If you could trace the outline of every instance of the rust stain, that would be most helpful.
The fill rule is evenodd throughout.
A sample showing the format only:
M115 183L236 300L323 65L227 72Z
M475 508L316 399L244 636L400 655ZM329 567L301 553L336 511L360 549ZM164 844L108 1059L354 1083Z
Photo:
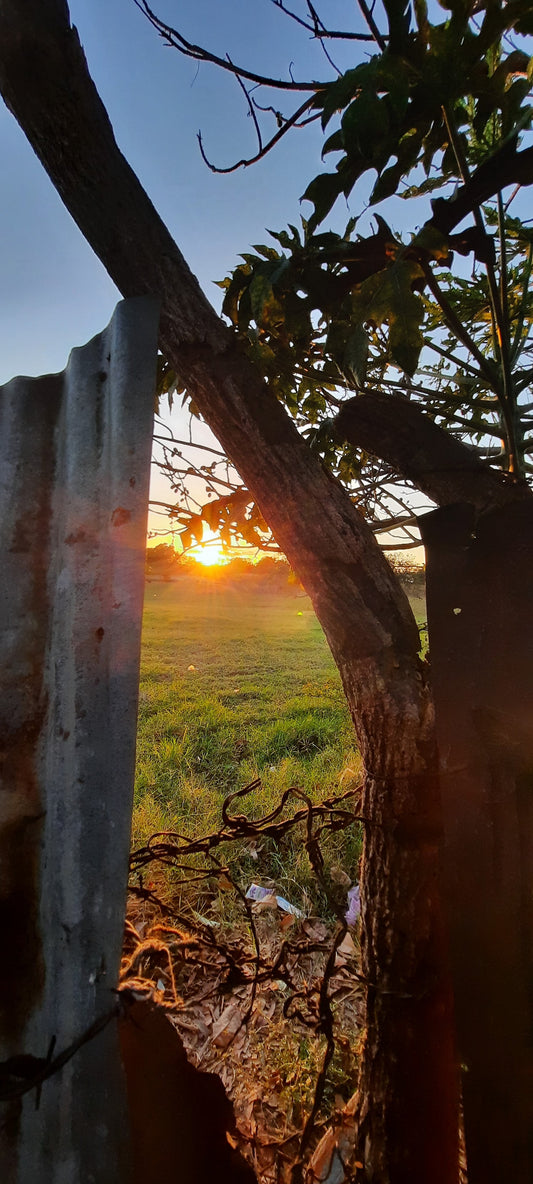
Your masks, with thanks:
M111 518L112 523L115 527L123 525L131 520L131 511L130 511L120 506L113 511Z
M82 527L75 532L71 532L68 536L65 537L65 544L72 545L82 541L86 538L86 532Z

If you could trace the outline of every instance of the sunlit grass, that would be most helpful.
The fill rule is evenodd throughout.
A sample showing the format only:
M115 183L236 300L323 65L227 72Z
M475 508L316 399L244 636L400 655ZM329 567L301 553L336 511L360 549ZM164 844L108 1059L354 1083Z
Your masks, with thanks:
M316 801L342 789L359 776L360 766L353 730L337 671L307 597L254 593L244 597L238 590L212 588L199 594L196 586L159 583L147 587L144 623L133 843L140 846L155 830L171 829L200 835L219 829L223 799L259 777L262 785L241 806L257 815L271 810L288 787L298 787ZM281 886L296 892L295 877L302 888L312 878L300 836L285 842L281 852L271 843L263 845L260 868L242 852L250 874L275 874ZM336 839L339 849L348 840Z
M337 671L308 599L302 595L254 592L186 581L151 584L147 587L144 622L133 843L141 846L153 832L168 829L199 836L218 830L225 796L260 778L261 786L238 806L256 817L273 809L286 789L296 786L316 802L357 783L362 771L354 734ZM285 894L301 899L303 891L311 891L313 878L300 833L278 844L264 842L255 861L244 844L238 856L242 879L271 877ZM355 879L360 839L356 826L351 833L333 836L326 844L326 853L333 862L345 862ZM419 620L424 618L424 604L416 604Z

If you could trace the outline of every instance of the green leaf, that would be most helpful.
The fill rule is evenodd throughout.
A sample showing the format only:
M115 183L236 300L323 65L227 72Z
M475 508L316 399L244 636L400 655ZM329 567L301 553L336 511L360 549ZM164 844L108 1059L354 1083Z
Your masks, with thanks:
M430 223L426 223L421 229L413 238L411 245L416 249L420 249L429 254L431 258L442 264L450 262L450 247L447 238Z
M334 174L326 173L318 176L311 182L301 199L311 201L315 207L313 216L309 220L309 225L312 231L320 223L329 212L343 189L343 182L338 173Z
M326 141L322 150L322 157L331 152L344 150L345 144L342 129L337 129Z
M274 294L270 277L260 271L253 276L249 289L251 311L252 317L258 325L271 326L278 324L283 321L284 317L283 309Z
M389 328L389 354L392 362L411 376L416 369L423 342L421 326L425 311L423 302L413 291L412 283L423 278L423 270L414 260L399 258L388 268L370 277L362 283L352 298L354 319L360 322L375 322L378 326L387 321Z
M285 230L275 232L277 231L268 230L268 234L279 242L284 249L292 250L296 246L301 246L301 241L297 231L295 233L295 237L291 237Z
M305 398L302 404L302 410L311 424L313 424L317 422L320 413L324 412L326 408L326 404L324 398L317 392L313 392Z
M369 350L369 343L367 334L362 325L356 325L348 337L345 347L342 366L343 372L348 379L353 377L356 387L363 386L366 378Z
M284 304L285 323L286 331L294 341L306 343L313 339L313 328L309 312L308 303L306 299L298 296L295 292L289 292L286 297Z
M345 321L333 320L329 328L324 349L336 364L341 375L357 387L363 385L366 375L369 347L368 338L362 324L355 324Z
M279 253L273 248L267 245L258 244L260 245L253 244L253 249L260 255L269 260L273 260L275 261L280 259Z
M382 152L382 142L389 132L390 125L387 107L385 102L369 92L362 92L350 105L345 112L341 123L345 147L347 155L373 162L378 154Z
M367 62L345 72L342 76L318 93L313 106L322 107L322 128L325 129L333 114L344 109L357 92L372 76L379 58L375 57Z
M248 287L251 271L250 266L242 267L241 266L235 269L228 283L222 307L223 312L235 325L238 323L239 303L243 291Z
M399 184L404 173L403 165L399 162L384 170L380 175L374 186L370 196L370 204L376 204L397 192Z
M389 351L391 359L399 368L409 376L413 376L417 368L419 358L423 343L423 339L419 324L420 317L409 317L405 308L401 318L394 319L389 329Z
M242 292L240 298L238 305L237 326L241 333L247 331L251 320L253 316L252 312L250 294L250 284L248 284Z

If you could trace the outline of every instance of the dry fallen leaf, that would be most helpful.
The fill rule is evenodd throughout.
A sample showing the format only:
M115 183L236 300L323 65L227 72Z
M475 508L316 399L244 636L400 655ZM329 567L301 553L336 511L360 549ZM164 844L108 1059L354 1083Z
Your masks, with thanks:
M225 1048L229 1045L241 1026L242 1022L241 1010L234 1004L230 1003L224 1010L218 1019L214 1024L212 1030L212 1043L219 1048Z
M345 965L347 961L355 957L357 952L355 944L350 934L347 933L337 949L335 961L335 967Z
M330 928L323 922L317 919L310 919L303 922L303 928L306 935L310 940L318 942L323 942L327 940L330 934Z

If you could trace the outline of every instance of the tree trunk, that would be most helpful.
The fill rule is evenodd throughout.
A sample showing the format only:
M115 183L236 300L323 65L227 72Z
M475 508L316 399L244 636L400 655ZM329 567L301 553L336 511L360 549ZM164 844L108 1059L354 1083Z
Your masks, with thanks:
M469 446L433 421L418 404L396 394L368 391L346 401L333 421L339 438L378 456L439 506L468 502L479 512L514 501L531 498L531 491L525 481L517 481L508 474L487 465Z
M160 345L250 489L312 600L341 673L368 773L365 800L366 827L363 896L363 971L368 981L368 1024L361 1071L363 1145L357 1151L373 1184L453 1184L457 1175L457 1097L447 965L437 884L439 827L432 706L418 654L418 633L408 602L369 530L340 486L319 466L287 415L208 303L161 220L116 145L108 118L95 90L64 0L0 0L0 88L75 220L123 294L154 293L162 299Z
M366 720L363 752L367 774L362 811L366 821L363 865L362 969L367 981L367 1029L361 1066L358 1158L363 1164L360 1180L449 1184L457 1180L458 1130L458 1075L453 1039L453 1000L447 972L447 942L440 901L439 866L441 827L432 703L420 670L418 692L401 675L395 689L375 686L373 721ZM358 701L357 688L350 688L351 670L342 670L349 701ZM393 1072L383 1049L388 1049L396 1063Z

